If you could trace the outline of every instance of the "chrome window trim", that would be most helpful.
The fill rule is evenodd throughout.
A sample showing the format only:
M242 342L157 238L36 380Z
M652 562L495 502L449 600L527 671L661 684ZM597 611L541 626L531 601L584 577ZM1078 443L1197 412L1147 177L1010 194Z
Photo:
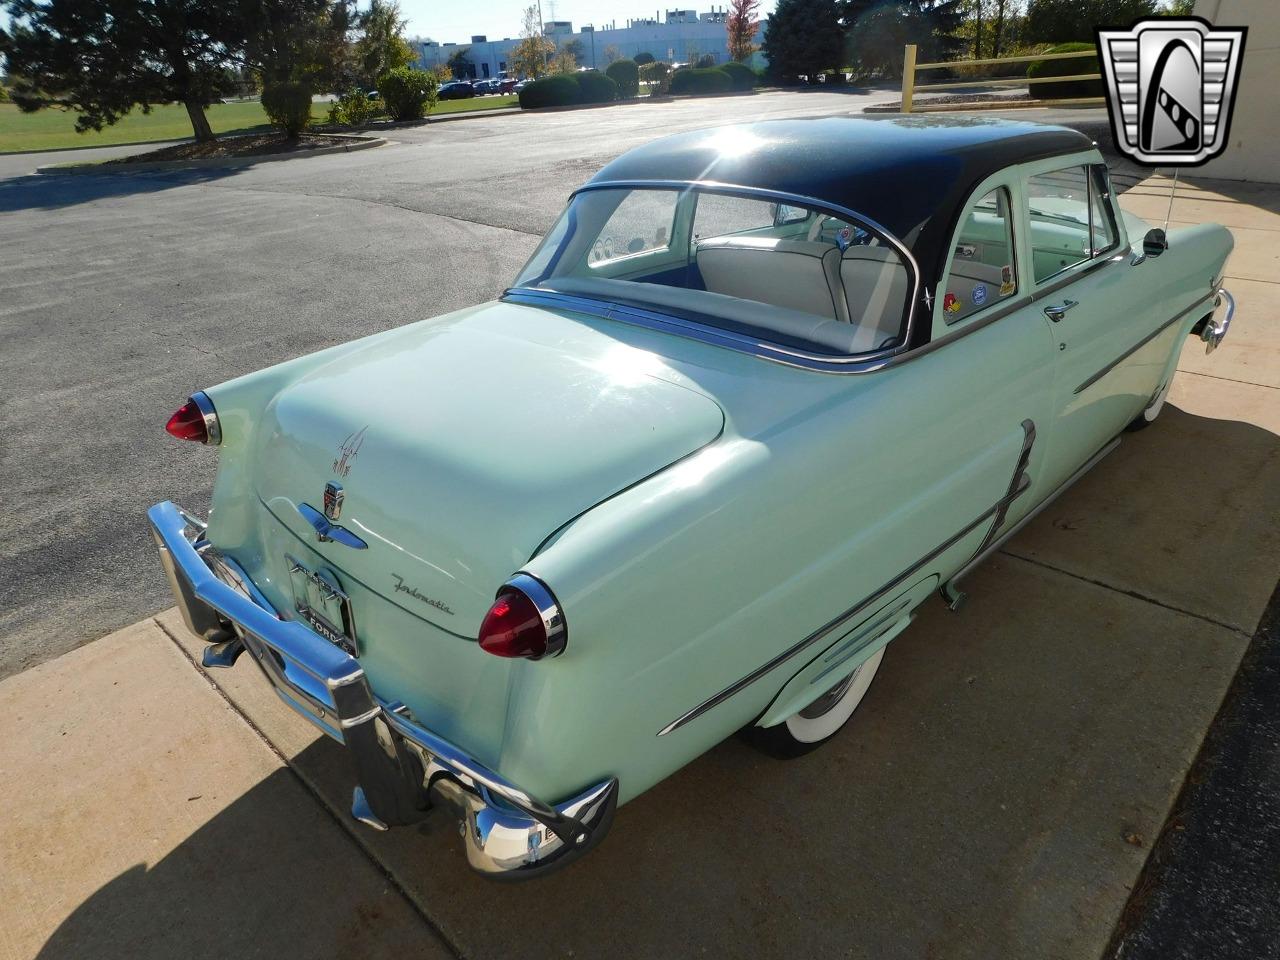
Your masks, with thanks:
M882 367L889 358L908 353L915 329L922 278L919 264L905 244L880 223L838 204L799 194L708 180L616 180L587 183L573 192L570 199L584 192L609 189L646 189L705 192L803 206L825 212L864 226L888 243L901 258L911 277L911 288L905 312L905 327L901 345L864 354L828 355L806 351L725 330L706 323L648 308L596 301L586 297L564 295L544 287L513 287L504 292L502 299L534 305L570 305L587 313L681 335L788 365L824 372L864 372Z

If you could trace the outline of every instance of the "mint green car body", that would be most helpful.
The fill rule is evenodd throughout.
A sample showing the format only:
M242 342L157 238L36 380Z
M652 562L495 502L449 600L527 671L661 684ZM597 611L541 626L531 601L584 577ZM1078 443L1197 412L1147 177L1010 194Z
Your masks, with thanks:
M971 190L974 199L1002 186L1010 197L1020 305L992 321L950 325L939 294L917 308L931 342L873 370L844 374L818 372L582 310L508 301L484 304L306 356L208 389L223 435L207 538L241 567L278 611L294 608L290 562L335 570L356 614L362 666L378 696L401 701L418 721L536 796L559 801L606 777L616 777L625 803L742 727L783 723L899 634L919 608L991 543L1057 492L1167 389L1187 334L1209 326L1231 237L1218 225L1174 229L1162 254L1135 263L1147 224L1125 215L1115 247L1053 279L1053 294L1038 293L1024 201L1028 176L1074 163L1102 163L1093 150L1006 167ZM520 570L552 588L568 625L565 653L539 662L488 656L474 640L498 587ZM366 551L320 541L297 508L336 476L346 489L341 523L369 543ZM1046 303L1064 296L1079 303L1058 323L1045 316Z

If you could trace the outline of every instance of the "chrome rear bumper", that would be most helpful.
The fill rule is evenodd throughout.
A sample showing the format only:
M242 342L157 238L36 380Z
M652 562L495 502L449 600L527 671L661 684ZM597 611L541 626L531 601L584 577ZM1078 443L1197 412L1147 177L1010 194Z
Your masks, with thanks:
M1226 287L1217 289L1214 301L1215 310L1214 314L1207 318L1200 332L1201 339L1206 343L1206 353L1211 353L1219 346L1228 333L1235 311L1235 300ZM1217 316L1217 309L1225 299L1227 305L1225 315L1219 323Z
M460 815L468 862L480 873L506 879L534 876L575 859L597 844L610 827L617 802L618 781L613 777L556 806L542 802L468 756L465 752L413 721L404 705L382 700L374 693L358 660L299 622L281 619L243 571L205 538L203 523L168 501L147 511L153 533L179 609L188 628L211 642L203 657L204 667L230 667L246 649L284 702L347 748L356 771L352 816L378 829L421 820L434 802L444 802Z

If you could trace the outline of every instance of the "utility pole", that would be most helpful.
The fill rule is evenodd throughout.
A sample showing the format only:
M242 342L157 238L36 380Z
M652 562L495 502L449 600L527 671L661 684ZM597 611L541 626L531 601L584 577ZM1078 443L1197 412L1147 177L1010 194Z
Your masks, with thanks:
M543 19L541 0L538 0L539 32L542 39L546 40L546 33L545 22ZM545 42L542 46L543 57L544 75L547 71L548 67L548 57Z

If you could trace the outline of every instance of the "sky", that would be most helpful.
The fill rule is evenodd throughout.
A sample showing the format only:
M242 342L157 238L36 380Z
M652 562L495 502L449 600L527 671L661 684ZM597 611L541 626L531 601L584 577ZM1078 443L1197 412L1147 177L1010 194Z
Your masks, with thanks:
M468 42L472 35L486 35L490 40L520 36L523 12L532 0L491 0L473 5L455 0L399 0L403 15L410 19L405 34L447 42ZM662 3L655 0L542 0L543 21L566 20L573 22L575 30L584 24L603 25L613 20L622 28L626 20L654 16L655 12L670 9L695 9L700 13L710 10L713 0L684 0L680 3ZM761 0L759 13L767 15L774 7L774 0ZM717 7L728 7L728 0L714 0Z

